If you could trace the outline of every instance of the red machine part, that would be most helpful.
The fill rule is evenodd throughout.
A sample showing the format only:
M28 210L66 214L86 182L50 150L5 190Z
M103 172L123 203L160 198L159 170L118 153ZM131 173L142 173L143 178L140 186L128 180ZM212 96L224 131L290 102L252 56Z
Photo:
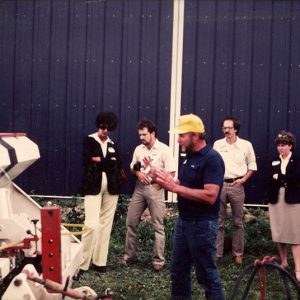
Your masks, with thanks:
M56 207L45 207L41 209L41 218L42 240L42 261L43 279L49 279L58 283L62 283L62 277L61 254L61 213L60 208Z
M35 235L31 238L25 238L16 245L9 247L8 246L5 250L7 255L10 256L17 256L18 254L17 250L20 250L31 249L32 245L32 242L37 242L39 238ZM37 251L35 251L35 254L41 254Z

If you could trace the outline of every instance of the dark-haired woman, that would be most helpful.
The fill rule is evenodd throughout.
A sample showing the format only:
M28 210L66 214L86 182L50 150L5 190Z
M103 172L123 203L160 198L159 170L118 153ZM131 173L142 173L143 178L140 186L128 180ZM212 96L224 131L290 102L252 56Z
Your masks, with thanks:
M84 176L82 186L82 194L84 195L85 221L85 225L89 230L82 236L83 252L83 259L80 266L79 276L85 271L87 271L91 261L93 270L100 272L105 272L110 238L113 220L117 204L119 192L119 172L121 165L119 154L115 144L109 137L109 133L117 127L118 120L116 116L113 112L101 112L96 119L96 124L98 131L87 136L84 142L83 154L84 168Z
M288 267L287 254L287 244L291 245L291 247L294 263L296 280L300 282L300 159L295 155L294 150L296 141L295 137L291 132L281 131L276 138L275 141L279 155L271 162L271 172L269 176L268 195L272 240L277 243L281 261L281 266L284 268Z

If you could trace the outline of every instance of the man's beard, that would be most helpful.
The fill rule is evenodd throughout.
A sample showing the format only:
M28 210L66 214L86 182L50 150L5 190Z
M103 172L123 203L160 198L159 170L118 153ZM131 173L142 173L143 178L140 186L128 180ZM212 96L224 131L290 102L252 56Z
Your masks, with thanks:
M194 151L193 152L194 146L195 145L191 142L186 149L187 156L188 155L192 155Z
M181 151L182 149L182 152L186 153L188 156L192 154L193 152L194 145L191 141L190 143L187 147L183 146L182 145Z
M145 145L146 146L150 144L148 143L151 143L146 140L141 140L141 142L140 140L141 144Z

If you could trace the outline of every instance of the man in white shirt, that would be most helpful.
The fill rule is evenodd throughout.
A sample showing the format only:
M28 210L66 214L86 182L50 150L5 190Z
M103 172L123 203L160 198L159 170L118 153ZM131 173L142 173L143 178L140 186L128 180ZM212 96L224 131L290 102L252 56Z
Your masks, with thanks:
M136 186L128 209L126 224L127 227L124 258L119 261L120 266L137 261L137 227L144 210L148 207L151 215L152 223L152 227L154 232L153 263L153 271L160 271L163 267L165 263L164 249L165 245L164 218L165 212L165 195L164 191L159 184L152 181L152 179L148 176L149 170L143 166L143 162L144 158L150 158L152 165L159 169L165 169L175 175L176 167L175 161L172 155L171 149L166 145L158 140L156 136L157 129L154 123L149 120L144 119L138 123L138 133L141 143L134 151L132 161L130 165L131 171L137 178Z
M244 185L257 169L255 154L252 145L249 141L239 138L238 133L240 129L240 122L236 119L232 117L227 117L223 120L222 127L225 138L215 141L213 148L221 154L225 164L225 169L224 182L221 194L221 204L219 214L219 227L217 237L217 257L220 258L223 256L224 244L224 226L226 215L227 202L230 203L234 225L234 230L232 240L232 253L237 264L242 264L242 259L244 252L244 238L243 215L243 208L245 196Z

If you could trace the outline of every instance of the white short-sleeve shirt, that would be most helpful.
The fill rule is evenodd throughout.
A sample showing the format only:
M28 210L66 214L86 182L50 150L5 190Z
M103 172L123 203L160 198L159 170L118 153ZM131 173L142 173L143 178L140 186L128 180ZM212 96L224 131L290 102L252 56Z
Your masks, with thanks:
M222 156L225 166L225 171L224 178L227 179L233 178L240 177L244 176L248 170L256 171L257 169L256 159L254 151L252 144L248 141L237 137L236 142L232 144L227 143L226 138L215 141L213 148Z
M170 148L165 144L156 139L155 143L154 144L150 150L144 145L142 144L136 147L134 151L132 160L130 166L132 170L134 165L135 164L139 161L143 166L143 159L146 157L150 157L152 161L151 164L157 168L164 169L170 172L172 172L176 171L176 164Z

